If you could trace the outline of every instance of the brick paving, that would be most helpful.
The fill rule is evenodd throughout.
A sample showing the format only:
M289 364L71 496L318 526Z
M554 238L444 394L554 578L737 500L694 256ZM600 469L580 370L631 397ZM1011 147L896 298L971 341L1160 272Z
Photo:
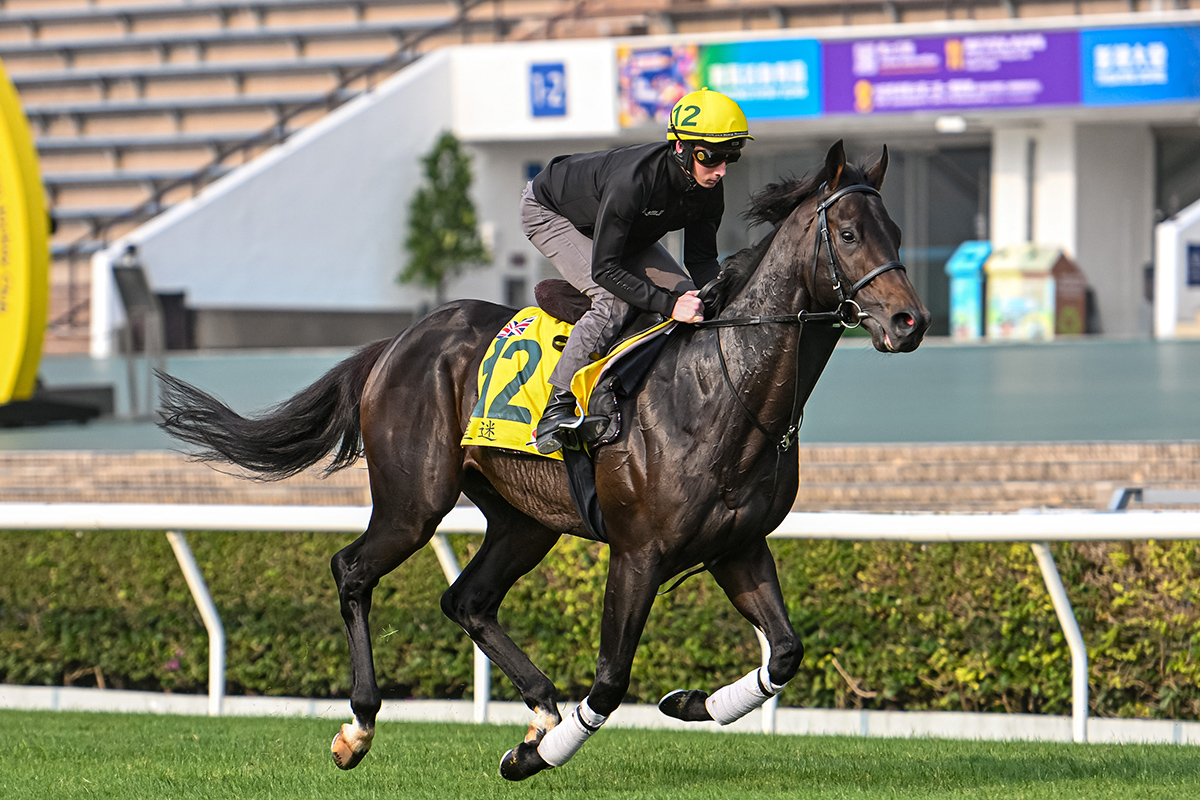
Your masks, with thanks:
M795 506L796 510L935 511L1009 511L1032 507L1105 508L1114 488L1125 486L1190 489L1200 488L1200 441L1000 444L918 444L812 445L801 447L801 485ZM249 480L236 468L215 469L172 452L14 451L0 454L0 502L105 502L338 505L364 505L370 503L365 462L325 478L315 469L278 483Z

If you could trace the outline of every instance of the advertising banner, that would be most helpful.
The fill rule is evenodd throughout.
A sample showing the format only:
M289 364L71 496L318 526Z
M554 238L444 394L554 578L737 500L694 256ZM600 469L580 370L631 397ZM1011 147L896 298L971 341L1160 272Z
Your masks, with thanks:
M697 45L646 48L618 47L619 123L622 128L635 127L653 122L665 125L672 109L678 100L688 93L701 88L697 81Z
M913 38L875 39L823 44L825 111L831 114L861 114L1003 108L1074 104L1080 103L1079 32L1021 32Z
M621 127L665 122L674 103L685 94L705 86L735 98L750 120L812 119L823 115L977 111L1064 106L1154 103L1200 100L1200 25L1142 28L993 32L958 35L823 41L808 39L750 41L618 49Z
M1087 105L1116 105L1191 100L1200 97L1200 27L1188 27L1084 30L1081 34L1083 92L1083 102Z
M721 92L736 100L750 120L789 119L820 116L822 109L822 93L820 44L814 40L784 40L641 48L618 47L620 121L621 127L633 127L651 122L665 124L672 108L684 94L705 87Z
M725 43L700 46L698 65L699 83L727 95L737 101L750 120L790 119L819 116L822 112L821 45L814 39Z

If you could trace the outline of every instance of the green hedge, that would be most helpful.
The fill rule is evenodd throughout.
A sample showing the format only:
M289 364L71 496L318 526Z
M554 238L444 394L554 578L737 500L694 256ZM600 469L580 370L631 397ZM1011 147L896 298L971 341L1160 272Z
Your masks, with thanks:
M784 692L783 704L808 707L922 709L1070 713L1070 656L1028 545L915 545L891 543L774 542L784 593L807 652L800 672ZM168 544L160 533L0 533L0 683L96 685L100 675L108 687L193 692L207 690L207 637ZM1101 715L1195 719L1200 711L1200 613L1196 608L1200 554L1195 543L1059 545L1054 552L1091 652L1092 711ZM208 533L188 537L226 625L230 693L344 698L349 692L349 661L328 560L350 538L325 534ZM563 540L540 569L515 586L500 614L515 639L571 700L585 695L593 674L607 549L577 540ZM473 663L467 639L438 609L445 580L428 549L383 580L375 595L372 619L377 667L385 697L469 697ZM748 672L760 659L756 639L710 577L702 574L657 601L635 662L630 699L650 703L674 687L715 688ZM492 689L497 699L517 699L509 682L497 678ZM454 543L464 561L480 540L463 536Z

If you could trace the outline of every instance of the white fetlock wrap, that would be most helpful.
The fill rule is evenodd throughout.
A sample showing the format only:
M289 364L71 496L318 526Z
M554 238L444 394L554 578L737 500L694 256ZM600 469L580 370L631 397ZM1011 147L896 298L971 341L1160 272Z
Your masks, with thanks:
M786 684L775 684L771 682L766 668L762 667L749 673L737 681L718 690L706 699L705 704L711 717L721 725L727 725L741 718L753 710L760 707L766 700L780 692Z
M593 711L585 698L564 721L547 733L537 748L537 752L546 763L553 767L561 766L571 759L579 750L591 735L597 731L608 718Z

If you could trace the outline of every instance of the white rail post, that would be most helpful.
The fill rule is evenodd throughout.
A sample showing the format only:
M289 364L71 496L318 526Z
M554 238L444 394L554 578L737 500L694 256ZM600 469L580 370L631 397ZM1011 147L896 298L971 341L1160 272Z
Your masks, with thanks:
M209 635L209 716L221 716L225 691L226 641L222 621L213 601L184 534L179 531L167 531L166 535L174 552Z
M490 694L491 662L477 645L473 645L474 651L474 722L483 724L488 721ZM449 584L454 584L460 573L460 569L451 545L443 534L437 533L432 537L431 544Z
M1030 544L1041 569L1045 584L1050 595L1059 621L1062 627L1070 649L1072 664L1072 695L1073 703L1072 726L1074 742L1085 743L1088 738L1088 711L1089 697L1087 649L1048 543L1042 542Z
M778 706L778 695L773 695L766 700L761 708L761 725L763 733L773 734L776 730L776 713ZM771 652L769 642L763 632L755 626L754 629L762 649L762 667L764 671L768 669Z

